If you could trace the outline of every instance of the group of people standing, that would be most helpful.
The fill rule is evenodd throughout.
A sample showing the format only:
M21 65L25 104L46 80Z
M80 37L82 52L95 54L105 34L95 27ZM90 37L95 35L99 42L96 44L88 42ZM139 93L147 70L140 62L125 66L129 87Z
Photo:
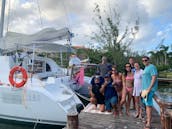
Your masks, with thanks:
M143 55L142 60L144 66L145 66L144 70L141 69L139 63L134 61L134 58L129 58L129 63L126 63L124 67L124 72L122 73L118 72L117 65L112 65L107 62L107 58L106 57L102 57L102 61L99 65L98 68L98 72L93 77L91 81L91 87L89 88L90 92L90 102L96 105L99 105L99 110L103 112L106 111L110 112L113 111L115 117L119 115L121 116L123 114L122 112L123 106L125 103L126 115L130 116L130 104L133 99L133 106L136 110L135 118L142 118L142 114L141 103L143 103L146 107L146 114L145 129L149 129L151 126L152 113L153 99L154 94L157 89L158 86L157 81L157 75L158 75L156 67L152 64L150 62L149 57Z

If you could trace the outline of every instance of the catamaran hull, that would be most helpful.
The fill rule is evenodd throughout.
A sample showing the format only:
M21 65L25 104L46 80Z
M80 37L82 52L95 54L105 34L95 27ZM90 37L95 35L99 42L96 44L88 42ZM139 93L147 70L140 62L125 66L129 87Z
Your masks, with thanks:
M2 122L2 120L13 121L16 121L18 123L24 122L31 123L36 124L34 123L41 124L55 125L59 125L64 126L66 125L66 122L56 121L42 120L37 121L37 119L23 118L22 116L22 118L14 116L10 116L0 115L0 119L3 119L0 121Z
M10 120L20 121L38 123L46 124L61 125L65 125L66 123L67 117L66 117L68 112L71 112L68 110L72 110L70 107L75 108L77 104L75 100L74 101L75 97L70 97L67 99L60 102L52 99L47 95L40 91L29 90L25 91L25 89L18 89L5 86L1 86L0 89L1 93L0 94L0 103L1 107L0 114L0 118Z
M35 74L31 76L28 76L27 82L24 86L20 88L16 88L12 86L9 82L9 75L10 71L14 64L13 60L14 59L8 56L0 56L0 66L4 66L0 68L1 73L0 76L0 118L10 120L29 122L58 125L65 125L67 120L67 114L72 113L77 113L77 109L76 108L78 104L82 104L82 103L72 90L65 85L64 86L63 79L60 77L48 76L44 79L40 78L39 74ZM15 81L19 81L20 83L20 76L16 76ZM43 72L42 75L46 75L46 72Z

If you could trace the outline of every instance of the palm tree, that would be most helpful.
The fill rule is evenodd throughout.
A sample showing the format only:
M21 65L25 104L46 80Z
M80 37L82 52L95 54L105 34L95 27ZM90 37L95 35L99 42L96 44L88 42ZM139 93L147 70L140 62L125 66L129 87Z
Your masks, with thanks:
M169 66L171 66L172 69L172 52L168 52L168 56L167 54Z
M161 45L160 48L160 53L161 51L164 57L164 64L167 65L167 52L169 48L169 46Z
M159 55L157 51L149 51L148 54L152 55L150 57L152 61L152 63L157 64L159 64L159 56L157 55Z

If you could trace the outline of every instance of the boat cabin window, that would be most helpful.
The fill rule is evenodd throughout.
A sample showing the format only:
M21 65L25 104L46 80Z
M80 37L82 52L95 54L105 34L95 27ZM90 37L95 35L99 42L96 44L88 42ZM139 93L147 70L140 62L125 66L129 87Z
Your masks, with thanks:
M46 65L46 72L52 71L51 70L51 68L49 64L47 62Z
M32 59L28 61L28 72L32 72L37 73L45 72L46 67L45 66L46 62L45 64L45 61L39 60L35 60L33 61Z

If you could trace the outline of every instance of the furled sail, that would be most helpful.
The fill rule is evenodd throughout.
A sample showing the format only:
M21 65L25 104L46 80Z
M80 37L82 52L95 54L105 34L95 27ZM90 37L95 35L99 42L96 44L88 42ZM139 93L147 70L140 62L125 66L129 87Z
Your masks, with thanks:
M48 52L48 51L53 52L71 52L73 51L68 44L68 46L61 45L54 42L65 39L70 40L73 36L73 35L69 30L68 28L64 28L59 30L57 30L53 28L46 28L34 34L29 35L13 32L7 32L6 36L1 39L0 48L4 50L10 50L19 49L21 46L22 48L25 46L30 49L34 46L33 45L34 43L36 47L34 48L41 50L39 51L44 51L44 50Z

